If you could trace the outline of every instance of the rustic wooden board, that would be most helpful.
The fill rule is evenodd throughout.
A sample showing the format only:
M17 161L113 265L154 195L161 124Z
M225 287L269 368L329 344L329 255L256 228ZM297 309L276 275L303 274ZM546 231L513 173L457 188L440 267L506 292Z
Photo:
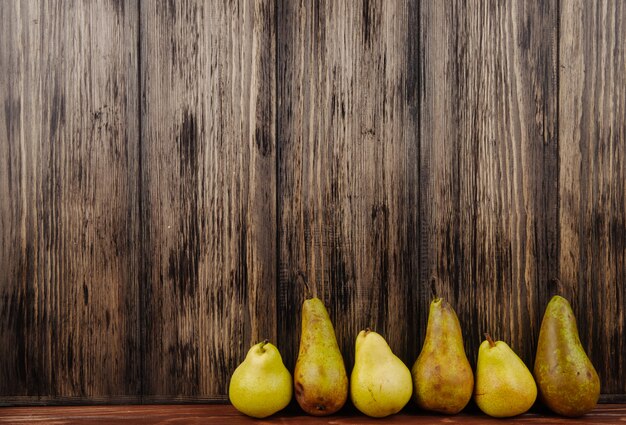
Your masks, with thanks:
M33 400L43 397L53 400L59 396L111 399L123 393L128 401L137 400L140 389L139 362L138 243L138 131L137 4L108 1L67 3L9 1L0 6L0 97L3 102L3 114L0 120L0 326L0 397L21 395Z
M563 291L570 293L578 319L580 334L600 375L603 393L626 394L626 313L624 308L626 301L626 18L626 4L621 0L588 3L583 1L564 1L561 5L561 19L559 117L560 199L560 272Z
M0 7L0 361L0 404L211 402L226 400L229 377L252 343L267 338L277 343L290 369L295 363L305 282L328 305L348 367L352 368L354 339L360 328L371 327L383 334L403 360L411 366L422 344L430 300L436 293L451 302L459 314L472 363L485 331L509 343L531 366L543 310L552 294L560 293L572 300L583 341L600 373L605 401L625 401L626 199L626 6L620 0L519 2L443 0L329 0L311 1L263 0L153 2L100 0L83 4L13 0Z
M278 2L278 30L277 71L279 100L277 131L278 149L279 283L278 308L279 346L290 368L294 365L299 343L301 306L305 292L305 283L324 301L330 313L347 366L351 368L354 355L354 340L360 329L371 327L387 338L392 349L409 363L416 357L415 320L413 298L417 282L417 190L418 186L417 153L417 93L408 76L415 74L408 49L409 39L416 29L408 26L410 14L416 12L417 2L349 1L321 1L317 2Z
M215 423L242 424L274 423L289 424L389 424L482 424L487 423L502 424L504 420L491 418L477 412L467 413L451 416L429 414L408 408L399 414L382 419L366 417L359 413L345 409L340 414L322 418L302 415L301 411L291 409L281 412L262 421L244 416L229 405L190 406L186 405L154 405L152 406L105 406L71 407L9 408L0 409L0 424L4 423L17 424L21 423L36 424L40 423L69 424L89 424L94 423L103 424L169 424L174 423L197 424ZM562 418L546 412L532 412L513 418L507 419L506 422L538 424L613 424L621 422L626 418L626 407L622 405L600 405L592 412L581 418Z
M450 301L459 315L469 356L474 361L485 332L508 343L528 364L532 364L541 316L553 278L557 277L558 205L557 77L558 2L422 1L420 45L424 47L421 103L420 186L421 261L420 266L421 314L426 315L428 291L436 292Z
M244 0L232 3L195 1L173 2L143 2L141 6L142 136L142 225L145 277L143 289L143 391L146 398L225 396L230 375L253 342L266 338L276 341L276 288L275 145L274 4L272 0L255 2Z

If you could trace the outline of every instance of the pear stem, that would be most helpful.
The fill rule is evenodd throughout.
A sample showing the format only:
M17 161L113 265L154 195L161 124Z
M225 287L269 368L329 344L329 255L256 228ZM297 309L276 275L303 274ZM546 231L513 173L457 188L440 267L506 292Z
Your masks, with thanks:
M484 334L486 338L490 345L490 347L495 347L495 343L489 334L490 333L486 333Z
M266 351L264 347L265 347L265 345L269 343L269 340L266 339L262 341L260 346L259 349L263 354Z
M367 334L371 332L372 331L371 328L367 327L365 330L366 335Z

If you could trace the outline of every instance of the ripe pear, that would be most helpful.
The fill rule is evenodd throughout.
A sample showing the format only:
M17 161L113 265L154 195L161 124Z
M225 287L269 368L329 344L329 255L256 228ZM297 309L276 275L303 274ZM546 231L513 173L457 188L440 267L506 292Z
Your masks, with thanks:
M580 416L590 411L596 406L600 392L600 382L597 372L583 349L579 337L575 318L571 306L565 298L558 296L554 296L549 303L545 312L540 330L534 369L534 375L539 388L540 400L556 413L566 416Z
M488 334L479 348L476 371L474 397L477 404L484 413L497 418L516 416L525 412L534 404L537 396L537 388L532 375L524 363L506 343L501 341L494 342Z
M410 399L412 394L412 380L410 371L400 359L396 357L383 337L377 333L368 329L360 332L356 340L355 363L351 376L350 387L351 399L356 408L366 415L373 417L384 417L396 413L402 409Z
M292 384L291 375L284 365L280 354L277 348L266 340L251 347L242 363L237 367L232 376L229 387L229 397L231 402L237 410L247 415L258 418L263 418L273 414L287 406L292 398Z
M320 416L329 415L339 410L346 402L348 390L348 381L343 358L338 346L333 326L324 304L317 298L313 298L304 301L302 309L302 329L299 353L295 367L294 378L296 399L303 410L311 415Z
M431 301L426 335L422 350L411 371L414 385L414 398L418 406L423 409L448 414L455 414L461 411L467 404L471 398L474 387L474 378L472 370L464 350L461 329L457 316L451 306L444 300L438 298Z

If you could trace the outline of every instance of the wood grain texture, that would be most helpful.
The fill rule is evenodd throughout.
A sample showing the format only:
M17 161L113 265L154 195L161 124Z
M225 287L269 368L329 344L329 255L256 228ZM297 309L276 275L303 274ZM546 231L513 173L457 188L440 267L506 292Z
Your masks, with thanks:
M279 346L289 367L294 365L299 342L301 305L304 299L306 281L313 293L323 300L329 310L348 370L352 367L355 339L360 329L370 327L386 337L392 349L405 361L413 361L416 355L414 309L412 305L417 263L417 147L415 93L409 90L409 77L408 27L409 15L418 3L370 1L321 1L317 2L279 2L278 7L278 131L279 294L278 301Z
M528 364L532 364L541 316L551 280L557 277L558 257L558 205L557 72L558 5L556 1L533 2L465 1L423 1L421 5L422 87L420 110L420 216L422 253L420 267L420 314L427 315L430 291L449 299L459 316L470 361L474 361L484 333L489 332L496 339L506 341Z
M146 276L143 289L143 392L146 397L185 397L224 396L227 392L229 377L254 342L266 338L276 341L276 294L275 140L274 1L241 1L233 2L182 1L178 2L143 2L141 9L142 117L143 241Z
M61 396L110 399L122 394L137 401L140 388L138 313L138 183L137 8L134 2L119 3L111 1L64 3L55 2L11 1L0 6L0 75L0 97L3 102L0 123L0 327L0 396L56 397Z
M302 415L300 411L288 409L264 420L253 419L243 415L229 405L190 406L186 405L155 405L153 406L115 406L6 408L0 409L0 423L21 424L37 424L41 423L61 425L66 424L126 424L163 425L176 423L195 424L217 423L222 424L249 424L270 423L293 424L380 424L382 420L368 417L353 411L345 411L340 414L322 418ZM602 405L582 418L562 418L546 412L533 411L517 417L507 419L506 423L555 424L614 424L623 422L626 417L626 407L622 405ZM405 409L401 413L384 418L384 424L482 424L486 423L503 424L502 419L491 418L479 413L463 413L455 416L437 415Z
M457 310L472 363L485 331L506 342L531 366L543 311L551 296L560 293L572 301L583 342L600 374L604 401L626 401L626 53L626 4L618 0L481 1L477 0L228 0L54 2L9 0L0 5L0 399L0 404L226 402L230 375L254 342L267 338L278 344L288 368L293 369L300 336L300 311L306 283L328 306L348 368L352 369L355 336L367 326L380 332L409 367L417 356L424 337L429 304L435 294L445 297ZM155 422L173 420L155 411Z
M626 5L621 1L600 1L589 3L581 1L562 1L561 13L559 133L560 183L560 272L563 291L569 293L577 317L582 341L600 375L603 393L626 394L626 314L624 307L626 300L626 18Z

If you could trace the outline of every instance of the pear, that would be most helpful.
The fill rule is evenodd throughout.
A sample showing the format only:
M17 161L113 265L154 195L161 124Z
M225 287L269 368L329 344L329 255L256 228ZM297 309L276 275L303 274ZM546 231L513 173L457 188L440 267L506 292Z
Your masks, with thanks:
M477 404L482 411L490 416L502 418L518 415L527 411L535 402L537 395L537 388L532 375L524 363L506 343L501 341L494 342L487 333L486 338L479 348L476 371L474 397Z
M339 410L346 402L348 390L348 381L344 363L330 318L322 301L317 298L313 298L304 301L302 309L302 330L299 353L296 363L294 374L295 392L297 401L303 410L311 415L320 416L329 415Z
M379 334L368 329L360 332L356 340L355 363L351 376L350 387L351 399L356 408L366 415L373 417L384 417L399 412L407 403L410 399L412 394L412 380L410 371L407 367L399 358L395 356L384 338Z
M571 306L565 298L555 295L548 304L541 325L534 367L534 375L539 388L540 400L553 411L564 416L580 416L590 411L596 406L600 392L600 382L597 372L583 349L579 337L575 318Z
M414 391L413 397L419 407L426 410L449 414L455 414L461 411L467 404L471 398L474 387L474 376L470 365L465 353L459 321L452 307L444 300L438 298L431 301L426 335L422 350L411 370L413 379Z
M251 347L245 359L235 370L231 378L229 389L229 397L231 402L237 410L247 415L258 418L263 418L271 415L281 410L288 405L292 397L292 384L291 375L284 365L278 349L266 340Z

